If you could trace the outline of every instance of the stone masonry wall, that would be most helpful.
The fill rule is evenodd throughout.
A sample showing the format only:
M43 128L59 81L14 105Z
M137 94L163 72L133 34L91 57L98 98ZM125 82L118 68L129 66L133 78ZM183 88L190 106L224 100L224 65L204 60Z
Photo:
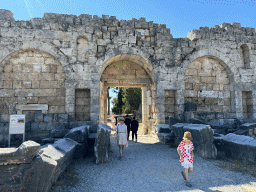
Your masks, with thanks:
M208 120L231 118L255 118L256 100L255 84L256 80L255 76L256 58L256 33L254 28L242 27L240 23L222 23L211 28L203 27L188 32L187 38L173 38L165 24L157 24L152 21L147 22L145 18L126 20L117 20L115 16L102 15L102 17L83 14L79 16L51 13L45 13L42 18L33 18L28 21L15 21L11 12L7 10L0 10L0 99L2 119L8 118L8 114L15 114L21 103L25 105L38 103L50 106L46 114L66 114L73 119L67 122L76 122L75 117L77 112L76 101L76 90L90 90L90 99L87 104L81 106L91 106L85 115L90 117L90 122L94 124L100 123L100 115L105 116L106 110L101 110L101 106L106 101L101 101L104 85L111 83L111 71L107 70L115 63L119 63L124 67L129 63L135 63L146 78L146 84L140 85L144 87L144 102L142 111L147 112L150 104L153 121L157 124L165 123L166 115L170 115L170 107L165 102L165 96L166 90L175 90L175 116L180 119L184 118L184 103L191 102L197 105L197 115ZM119 86L123 86L130 78L128 74L123 80L119 80ZM195 69L192 65L199 65L200 62L201 68ZM220 73L210 72L217 68ZM150 97L145 97L148 90ZM14 76L15 70L19 72ZM0 139L4 137L1 132Z
M196 104L197 106L195 113L197 117L202 117L205 119L212 119L216 118L220 119L229 118L232 111L231 104L230 88L230 84L227 72L221 65L218 61L212 59L206 58L201 58L194 61L187 67L185 79L185 103L190 102Z
M36 50L25 50L23 51L19 51L9 55L2 62L0 69L0 85L1 91L0 114L17 114L17 105L38 104L48 104L48 113L65 113L65 83L64 85L65 75L64 70L59 61L47 53Z
M150 83L150 78L147 73L143 68L143 67L135 63L128 61L122 61L118 62L115 62L107 67L102 75L102 80L105 81L109 82L110 85L114 86L130 84L136 85L141 84L146 84Z
M176 105L175 106L176 101L175 103L176 97L176 91L174 90L165 90L165 104L164 102L165 110L165 116L166 120L169 116L175 117Z

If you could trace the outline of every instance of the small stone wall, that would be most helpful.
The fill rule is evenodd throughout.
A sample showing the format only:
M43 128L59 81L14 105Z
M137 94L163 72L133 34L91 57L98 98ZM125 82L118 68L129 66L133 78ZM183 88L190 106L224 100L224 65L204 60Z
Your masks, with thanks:
M0 148L0 172L6 174L0 174L0 191L19 191L23 192L32 191L36 191L49 192L53 183L57 180L59 176L66 168L70 163L73 158L73 155L77 144L74 140L66 138L67 139L61 139L56 142L52 145L45 145L40 148L40 144L33 141L27 141L22 144L19 148Z
M178 124L173 125L172 127L174 131L175 135L175 145L179 146L179 143L183 140L184 132L188 131L191 132L193 140L192 141L194 145L195 150L194 148L195 153L204 158L213 158L213 159L217 157L217 150L214 144L213 143L213 132L210 125L198 124L176 123Z
M231 133L229 133L223 137L223 148L227 157L236 159L241 160L252 163L256 163L256 139L255 139L251 137L242 135L238 135Z

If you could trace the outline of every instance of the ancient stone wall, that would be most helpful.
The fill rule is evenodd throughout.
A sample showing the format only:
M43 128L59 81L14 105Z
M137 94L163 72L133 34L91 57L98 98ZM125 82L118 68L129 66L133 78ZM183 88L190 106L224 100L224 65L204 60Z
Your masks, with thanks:
M2 61L1 66L0 76L1 80L1 93L0 114L16 114L19 105L36 104L48 104L48 113L65 113L65 83L64 85L65 75L64 70L59 61L47 53L34 50L25 50L23 51L15 52L9 55Z
M227 73L223 66L216 60L208 58L200 58L190 63L186 70L185 81L185 91L184 93L185 103L189 102L197 105L197 109L195 111L196 116L202 117L205 119L221 119L225 118L226 119L231 117L230 113L232 112L231 104L230 87L230 81Z
M118 20L113 16L102 15L102 17L83 14L79 16L50 13L45 13L43 18L33 18L28 21L15 21L11 12L7 10L0 10L0 85L1 123L6 123L3 127L8 127L8 115L21 111L28 114L23 108L29 105L35 105L49 108L43 112L49 114L67 114L70 120L66 122L70 128L73 122L89 121L94 124L106 121L106 88L113 81L118 83L113 86L133 86L135 82L142 88L142 101L143 121L145 122L149 120L157 124L165 123L166 116L172 115L183 120L186 116L184 104L190 103L196 108L193 115L207 120L233 118L255 118L256 94L255 96L256 33L254 28L242 27L240 23L223 23L210 28L204 27L188 32L187 38L173 38L168 28L163 24L156 24L151 21L147 22L145 18L126 20ZM118 63L125 69L129 68L119 79L112 73ZM89 95L79 100L79 90L86 90ZM175 97L166 97L167 91L175 92ZM1 134L0 141L6 137ZM137 69L130 69L135 65Z

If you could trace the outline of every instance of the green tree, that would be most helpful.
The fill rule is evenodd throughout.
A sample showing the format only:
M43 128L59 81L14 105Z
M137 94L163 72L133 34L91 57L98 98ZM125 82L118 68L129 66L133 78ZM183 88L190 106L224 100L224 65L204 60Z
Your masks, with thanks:
M123 100L123 88L118 88L118 93L117 98L113 98L113 102L112 103L113 105L112 112L117 114L121 114L122 112L122 108L124 104L122 98Z
M123 100L124 105L122 107L122 112L128 114L128 113L132 113L136 110L138 110L139 106L141 103L142 96L141 95L141 88L133 87L131 88L127 88L124 92L122 102Z

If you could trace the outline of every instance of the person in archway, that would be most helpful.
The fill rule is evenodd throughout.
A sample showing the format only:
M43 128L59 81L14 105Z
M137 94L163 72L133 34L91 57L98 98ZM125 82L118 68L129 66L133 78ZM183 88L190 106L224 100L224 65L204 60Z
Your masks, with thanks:
M185 172L182 171L181 173L184 179L185 181L186 179L186 184L188 187L192 187L191 183L189 181L188 177L188 173L192 172L193 170L193 162L194 152L193 154L194 147L192 141L191 143L192 138L191 133L188 131L187 130L184 134L183 141L181 141L177 149L179 156L180 154L180 159L178 160L182 163L181 164L185 170Z
M127 140L129 140L130 130L131 124L131 120L128 115L127 113L124 123L126 124L127 128Z
M118 122L118 117L115 113L113 117L112 118L112 122L111 120L112 126L112 128L115 128Z
M139 125L138 121L134 119L136 118L134 116L133 119L131 122L131 126L132 136L132 140L134 140L134 136L135 134L136 144L137 142L137 133Z
M119 118L119 120L120 123L116 125L115 130L117 133L117 144L119 147L120 154L120 158L119 159L121 160L123 155L123 151L125 147L128 147L127 136L127 127L124 123L124 118L123 117Z

